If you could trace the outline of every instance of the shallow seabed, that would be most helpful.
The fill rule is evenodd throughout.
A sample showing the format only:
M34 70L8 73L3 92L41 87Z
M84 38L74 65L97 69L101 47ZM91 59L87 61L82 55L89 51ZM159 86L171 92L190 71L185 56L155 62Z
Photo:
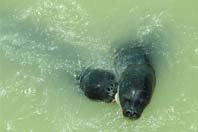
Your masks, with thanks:
M130 132L198 132L198 95L197 83L198 75L198 23L197 10L198 0L193 0L190 1L172 0L161 1L157 0L85 0L18 0L12 1L0 0L0 132ZM115 45L123 43L129 40L134 40L136 39L140 40L152 49L153 64L156 70L157 82L153 98L140 119L133 121L123 118L120 107L116 104L109 104L92 101L86 98L78 88L74 78L74 73L84 67L91 66L113 70L112 59L112 50Z

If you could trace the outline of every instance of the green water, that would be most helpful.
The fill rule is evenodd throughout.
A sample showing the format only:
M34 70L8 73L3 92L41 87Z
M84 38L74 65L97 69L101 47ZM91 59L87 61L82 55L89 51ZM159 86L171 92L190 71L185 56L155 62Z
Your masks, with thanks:
M0 132L198 132L198 95L197 83L198 75L198 24L197 7L198 1L194 0L189 1L173 0L151 0L147 1L139 0L33 0L18 0L12 1L0 0ZM135 121L131 121L123 118L120 107L116 104L109 104L92 101L86 98L78 88L74 79L74 72L85 66L91 66L113 70L111 54L113 46L126 40L134 38L148 40L154 50L153 54L154 66L156 70L157 79L157 83L153 97L151 102L145 110L141 118Z

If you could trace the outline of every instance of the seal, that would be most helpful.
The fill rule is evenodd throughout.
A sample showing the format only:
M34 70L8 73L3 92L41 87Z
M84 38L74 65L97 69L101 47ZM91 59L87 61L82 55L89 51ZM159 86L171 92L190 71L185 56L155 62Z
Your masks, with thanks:
M116 94L117 102L119 102L122 109L122 112L124 116L129 118L132 119L136 119L140 117L142 113L145 108L149 103L150 102L155 84L156 79L155 72L151 64L148 56L145 51L143 47L133 46L133 44L128 44L130 45L125 45L117 50L115 54L114 59L115 68L116 72L119 77L118 86L119 84L118 93Z
M117 88L118 84L115 75L110 71L102 69L98 69L88 68L84 70L83 70L77 78L77 80L79 80L80 87L84 93L87 97L94 100L98 100L103 101L108 103L113 101L116 93L117 93Z

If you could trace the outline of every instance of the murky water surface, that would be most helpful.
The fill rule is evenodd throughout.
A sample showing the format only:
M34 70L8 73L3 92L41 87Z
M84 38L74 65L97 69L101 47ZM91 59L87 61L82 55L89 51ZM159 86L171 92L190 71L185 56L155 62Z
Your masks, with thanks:
M197 82L198 76L198 32L197 1L165 0L167 1L151 0L147 1L139 0L64 0L20 0L10 1L0 0L0 131L3 132L130 132L198 132L198 126ZM152 55L157 77L157 83L153 97L150 104L145 110L141 118L135 121L131 121L123 118L120 107L116 104L108 104L100 102L95 102L86 98L78 88L74 78L74 73L83 67L90 66L113 70L112 59L112 47L125 41L135 39L142 40L153 49Z

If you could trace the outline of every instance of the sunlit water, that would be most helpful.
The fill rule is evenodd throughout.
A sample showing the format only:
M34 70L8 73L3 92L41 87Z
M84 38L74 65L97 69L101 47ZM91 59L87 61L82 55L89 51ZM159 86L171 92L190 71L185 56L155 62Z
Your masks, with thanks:
M198 132L198 91L197 87L198 71L198 32L197 1L165 0L167 1L151 0L147 1L139 0L44 0L18 0L12 1L0 0L0 132L130 132ZM74 73L84 67L90 66L113 70L112 59L112 48L118 43L135 39L142 40L150 46L152 50L153 62L156 72L157 78L157 83L153 97L150 103L140 119L133 121L123 118L120 107L116 103L109 104L91 101L85 97L79 89L74 78Z

